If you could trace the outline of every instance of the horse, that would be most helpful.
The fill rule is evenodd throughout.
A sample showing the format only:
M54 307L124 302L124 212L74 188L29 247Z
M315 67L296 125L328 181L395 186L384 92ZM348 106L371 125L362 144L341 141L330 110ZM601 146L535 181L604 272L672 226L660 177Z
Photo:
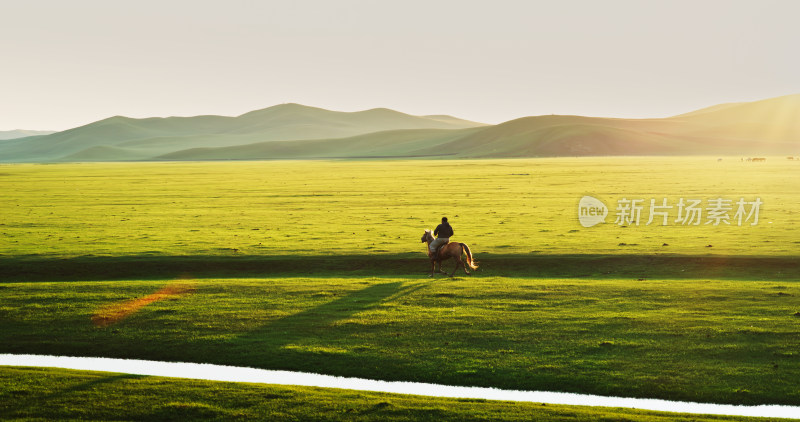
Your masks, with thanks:
M453 258L457 261L453 271L449 277L453 277L457 269L462 265L466 274L471 274L467 269L467 266L475 271L478 267L473 259L471 252L468 246L464 243L452 242L442 246L436 254L430 252L430 244L434 239L431 230L426 229L421 239L422 243L426 243L426 249L432 265L431 273L428 277L433 277L435 269L436 262L440 262L440 273L441 271L441 262L450 258ZM462 253L466 253L466 261L462 260Z

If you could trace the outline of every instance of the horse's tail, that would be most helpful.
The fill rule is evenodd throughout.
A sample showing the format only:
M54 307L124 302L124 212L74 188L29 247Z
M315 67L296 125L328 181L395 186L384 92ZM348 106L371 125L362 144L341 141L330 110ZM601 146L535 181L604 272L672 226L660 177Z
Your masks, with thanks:
M473 258L470 250L468 246L464 243L459 243L465 251L467 256L467 261L466 261L468 265L471 269L476 270L478 267L476 262Z

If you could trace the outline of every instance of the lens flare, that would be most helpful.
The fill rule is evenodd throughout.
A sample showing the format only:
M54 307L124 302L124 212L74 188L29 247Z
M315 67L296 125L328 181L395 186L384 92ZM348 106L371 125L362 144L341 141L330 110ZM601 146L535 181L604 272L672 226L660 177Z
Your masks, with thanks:
M169 284L156 292L146 296L127 301L114 303L103 307L99 309L92 315L91 319L93 324L98 327L106 327L114 324L135 313L145 306L157 301L169 298L179 297L185 295L190 294L196 290L190 283L182 282Z

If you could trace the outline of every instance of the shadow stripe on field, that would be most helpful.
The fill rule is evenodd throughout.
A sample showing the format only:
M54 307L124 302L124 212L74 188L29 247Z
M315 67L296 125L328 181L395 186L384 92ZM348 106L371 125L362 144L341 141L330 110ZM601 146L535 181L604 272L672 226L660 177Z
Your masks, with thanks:
M426 276L430 270L429 260L418 252L405 254L274 256L230 256L208 255L176 256L152 255L117 256L85 256L65 258L32 256L0 257L0 282L67 281L203 278L248 278L286 276ZM800 256L650 255L554 254L494 254L484 253L475 255L480 268L473 276L478 277L494 276L507 277L620 279L621 278L686 279L710 278L717 279L778 280L800 280ZM449 272L455 263L451 260L444 262L443 268Z

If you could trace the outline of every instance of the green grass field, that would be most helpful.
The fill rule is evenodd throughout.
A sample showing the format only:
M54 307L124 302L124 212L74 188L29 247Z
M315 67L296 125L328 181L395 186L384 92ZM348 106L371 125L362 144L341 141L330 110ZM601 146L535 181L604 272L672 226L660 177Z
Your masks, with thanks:
M0 186L5 194L0 234L0 352L103 356L219 363L373 378L743 404L800 404L800 295L798 163L773 157L763 164L727 159L672 157L448 161L313 161L0 165ZM616 201L622 197L676 201L680 198L762 198L759 225L646 226L613 224ZM459 241L469 244L482 269L471 277L427 279L422 230L434 226L443 214L450 218ZM584 229L577 221L577 203L584 194L603 199L611 210L606 224ZM182 293L149 303L116 320L119 307L179 282Z
M199 362L305 371L355 377L532 390L550 390L636 397L651 397L702 402L800 404L800 392L795 381L800 378L798 318L792 314L800 310L800 287L793 283L698 280L593 280L483 277L430 281L426 277L408 278L284 278L181 281L185 292L153 303L108 326L93 324L97 319L114 321L117 310L112 305L152 294L167 284L150 281L4 284L0 309L4 328L0 338L3 352L99 356Z
M0 185L4 194L1 257L40 256L49 257L163 255L273 255L393 254L423 251L419 242L423 229L435 226L443 214L451 218L458 240L469 244L478 254L655 254L795 256L800 250L800 194L796 190L800 163L775 157L764 163L744 163L733 157L718 164L712 157L688 158L599 158L450 161L315 161L0 165ZM611 209L621 197L662 200L666 196L673 205L680 198L761 198L764 203L757 226L654 226L623 227L608 224L585 229L577 223L577 203L586 194L605 200ZM607 222L613 223L613 208Z

